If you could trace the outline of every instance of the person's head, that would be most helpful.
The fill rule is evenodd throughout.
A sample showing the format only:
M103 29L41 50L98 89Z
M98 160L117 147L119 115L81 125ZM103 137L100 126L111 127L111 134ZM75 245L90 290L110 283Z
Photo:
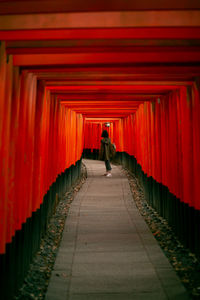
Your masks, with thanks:
M109 136L108 132L106 131L108 130L103 130L102 133L101 137L106 138L110 137Z

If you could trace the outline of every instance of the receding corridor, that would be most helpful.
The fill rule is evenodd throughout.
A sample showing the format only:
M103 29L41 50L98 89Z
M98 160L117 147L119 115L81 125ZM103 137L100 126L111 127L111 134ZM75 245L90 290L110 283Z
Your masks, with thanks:
M72 203L66 223L62 242L46 296L47 300L94 300L187 299L186 290L192 299L200 298L200 199L199 194L200 158L200 0L133 0L0 0L0 234L0 300L43 300L61 237L65 219L74 195L85 179L82 162L86 160L88 178ZM132 199L134 192L129 175L137 180L146 208L147 218L136 203L145 220L140 215ZM153 231L150 224L154 225L157 217L166 228ZM65 199L68 204L62 211L62 222L56 214L65 204ZM48 234L52 218L54 221L54 235ZM39 253L40 257L32 273L33 261ZM97 159L105 160L108 179L104 177L105 165ZM170 265L157 243L156 238L169 260ZM110 160L114 164L111 178L110 171ZM46 245L41 251L43 241L47 236ZM153 235L149 230L145 222L149 222Z

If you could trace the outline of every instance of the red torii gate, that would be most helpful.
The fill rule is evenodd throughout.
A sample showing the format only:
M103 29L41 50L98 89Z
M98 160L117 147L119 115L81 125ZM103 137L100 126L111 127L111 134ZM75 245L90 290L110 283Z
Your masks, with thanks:
M0 212L1 216L0 229L2 236L0 247L0 253L4 255L7 245L11 244L17 230L21 230L22 226L43 203L44 196L58 176L80 159L83 151L83 133L87 131L87 126L92 128L95 139L85 140L87 147L98 147L100 131L107 120L111 122L111 135L115 142L119 151L135 157L146 176L152 178L158 183L165 186L185 205L187 211L193 210L194 216L199 216L200 205L198 193L198 179L200 168L200 139L199 116L200 110L199 87L200 65L200 4L195 1L182 1L180 5L175 1L170 1L166 4L155 1L143 1L125 4L121 1L115 1L115 7L107 3L95 1L95 7L91 6L91 2L71 1L59 1L54 2L45 0L38 5L37 1L22 1L24 5L19 5L18 1L0 2L0 125L1 145L0 149L1 163L1 193ZM199 235L196 235L195 245L191 245L192 250L199 251L198 240Z

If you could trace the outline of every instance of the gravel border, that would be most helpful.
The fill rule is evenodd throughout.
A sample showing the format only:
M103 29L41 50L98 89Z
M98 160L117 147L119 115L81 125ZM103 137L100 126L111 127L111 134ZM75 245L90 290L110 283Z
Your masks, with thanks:
M189 294L192 299L200 299L200 260L192 253L181 244L174 234L172 228L168 225L167 221L163 218L149 205L145 199L144 193L142 188L139 183L135 175L125 168L121 167L123 171L128 178L133 197L133 201L135 201L137 207L148 225L150 229L163 251L176 272Z
M70 190L65 193L65 194L60 200L57 206L55 213L51 218L45 236L42 238L40 248L34 257L33 261L30 266L29 270L26 277L25 277L23 286L19 290L14 298L16 300L27 300L31 299L38 300L43 300L45 297L51 275L61 240L65 222L67 216L69 211L70 205L74 198L77 192L78 192L85 181L87 176L86 166L82 163L81 172L81 177Z

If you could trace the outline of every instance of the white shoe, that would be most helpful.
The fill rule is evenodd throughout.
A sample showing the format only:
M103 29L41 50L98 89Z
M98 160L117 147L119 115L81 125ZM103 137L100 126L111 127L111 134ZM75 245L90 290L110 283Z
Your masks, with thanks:
M112 175L113 174L109 173L105 176L108 177L112 177Z

